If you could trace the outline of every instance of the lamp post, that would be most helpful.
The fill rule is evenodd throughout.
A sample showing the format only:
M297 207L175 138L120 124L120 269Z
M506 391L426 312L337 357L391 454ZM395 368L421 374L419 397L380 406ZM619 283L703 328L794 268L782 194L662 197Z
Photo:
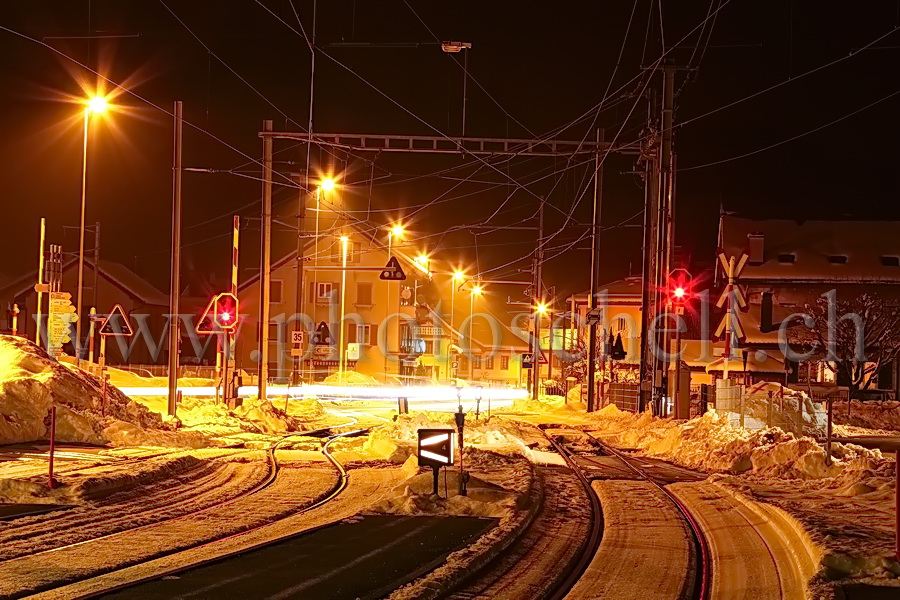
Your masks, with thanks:
M451 300L450 323L450 333L449 337L451 346L454 338L455 326L455 297L458 290L458 286L461 285L466 275L461 271L455 271L452 276L451 281ZM447 357L447 367L448 381L451 376L452 368L452 353L450 348L448 348Z
M338 348L339 356L339 379L343 376L345 363L344 336L345 325L344 322L345 314L346 280L349 237L345 235L340 238L342 246L342 262L341 285L341 306L339 326L339 344Z
M483 290L482 286L476 284L471 288L470 299L469 335L469 379L474 381L474 354L473 350L474 328L474 298L482 294Z
M533 365L532 371L533 375L532 399L537 400L539 396L540 386L540 358L543 357L541 343L541 317L547 313L549 307L544 303L540 303L535 307L534 314L534 342Z
M388 228L388 251L389 259L392 258L392 245L394 237L401 238L404 233L404 228L402 224L396 224ZM391 281L386 281L387 292L385 299L386 304L385 309L384 323L389 323L389 308L391 305L390 295L391 287ZM384 372L385 382L387 382L388 372L388 357L389 347L383 348L384 366ZM398 294L398 308L397 312L399 315L399 291ZM397 338L399 341L399 321L398 324L398 334ZM388 337L390 336L386 336L386 345Z
M304 323L301 317L304 309L304 278L305 228L306 200L304 194L299 194L298 217L297 250L296 310L295 331L302 331ZM333 191L337 185L331 177L326 177L321 180L313 193L315 197L316 207L315 233L313 254L316 267L318 264L318 239L320 204L322 191ZM313 269L313 293L311 313L310 318L315 322L315 310L317 299L317 270ZM299 385L302 378L302 356L295 359L293 380L295 385ZM307 339L307 346L312 342Z
M86 192L88 137L91 114L99 114L104 112L108 106L107 100L99 95L85 101L83 132L83 151L81 197L79 236L79 253L76 310L78 317L76 324L76 337L75 342L76 360L80 365L82 345L81 330L84 269L85 214L86 210ZM94 265L94 270L98 269L98 265Z

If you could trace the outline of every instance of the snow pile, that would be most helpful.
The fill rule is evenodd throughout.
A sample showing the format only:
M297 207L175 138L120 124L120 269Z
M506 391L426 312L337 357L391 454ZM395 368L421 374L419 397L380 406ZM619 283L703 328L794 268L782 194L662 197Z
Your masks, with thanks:
M611 437L616 445L643 450L646 454L671 460L689 467L716 472L763 474L780 478L811 479L845 476L846 483L857 480L867 470L877 469L883 458L879 452L851 445L833 444L834 459L831 466L825 466L825 451L813 438L796 436L777 428L754 431L732 426L713 411L685 422L653 417L649 412L639 415L622 411L610 405L587 417L606 437Z
M870 429L881 430L900 431L900 401L867 401L851 400L849 408L846 400L833 402L833 417L835 423Z
M374 386L381 385L380 382L373 377L354 371L348 371L343 372L330 375L324 379L323 383L327 385L357 385Z
M570 392L568 400L565 396L551 395L540 395L537 400L533 400L529 397L525 398L517 398L510 409L515 412L541 412L561 410L564 411L584 411L585 405L578 400L577 391L572 401L572 392Z
M802 409L803 432L814 435L824 435L827 421L826 409L822 403L813 402L805 392L785 387L776 382L760 382L747 388L743 394L741 407L744 414L744 426L751 429L763 429L769 427L778 427L786 431L797 431L797 424L801 417L798 413L798 407ZM739 415L731 414L732 422L739 422Z
M512 470L512 474L505 479L502 486L471 473L467 485L467 496L458 495L458 470L450 468L442 470L438 478L439 496L433 496L433 472L429 469L418 470L416 456L410 456L402 467L412 474L406 481L395 487L391 495L372 509L377 513L416 515L444 515L507 518L512 516L521 502L519 497L528 491L532 474L530 464L520 455L507 455L468 447L464 456L465 468L476 473L486 473L499 474L506 470Z
M467 447L464 458L470 474L467 497L457 496L457 471L443 468L439 480L440 498L431 494L433 482L431 471L414 475L394 489L395 495L378 506L377 511L398 514L430 514L461 515L498 518L498 524L468 546L449 555L444 564L411 583L396 590L389 596L390 600L409 600L441 597L444 592L503 553L518 536L529 526L543 501L543 485L529 460L515 452L497 452ZM403 468L416 473L415 458L411 457Z
M168 377L145 377L133 372L111 367L107 367L106 371L109 376L110 383L118 387L151 387L166 388L168 384ZM189 377L182 377L178 379L178 387L195 387L214 386L215 382L213 379Z
M316 398L294 398L287 401L287 413L284 409L285 405L282 401L269 402L261 402L255 397L246 398L240 406L230 410L223 401L208 397L197 397L185 396L177 408L177 415L183 430L195 431L214 436L229 435L244 432L264 434L279 434L291 431L303 431L311 428L310 421L314 421L324 416L324 411ZM135 399L151 411L163 413L167 410L167 399L163 397L144 397L136 396Z
M396 463L401 463L416 452L419 429L456 429L452 414L421 412L414 415L398 415L395 421L372 429L360 450L363 454L375 457L384 458ZM521 425L511 421L498 419L475 419L467 417L464 429L464 441L467 446L477 446L482 448L505 449L520 451L527 450Z
M172 425L164 422L160 416L149 411L113 387L108 387L105 403L101 401L102 385L99 378L74 366L66 365L48 356L44 350L24 338L12 336L0 336L0 443L14 443L49 439L49 408L55 405L57 410L56 437L57 441L115 445L136 444L200 447L209 444L203 435L171 431Z

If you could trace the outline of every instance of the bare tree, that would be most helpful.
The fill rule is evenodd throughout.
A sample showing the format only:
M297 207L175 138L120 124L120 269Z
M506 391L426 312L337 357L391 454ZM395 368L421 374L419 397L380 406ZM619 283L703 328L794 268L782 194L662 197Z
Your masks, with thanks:
M792 344L801 346L808 351L800 356L788 346L785 357L822 361L828 369L841 379L847 380L852 391L864 390L870 387L880 369L900 357L900 306L869 294L863 294L848 300L837 300L836 292L832 290L806 306L804 315L793 315L803 323L793 323L789 340Z

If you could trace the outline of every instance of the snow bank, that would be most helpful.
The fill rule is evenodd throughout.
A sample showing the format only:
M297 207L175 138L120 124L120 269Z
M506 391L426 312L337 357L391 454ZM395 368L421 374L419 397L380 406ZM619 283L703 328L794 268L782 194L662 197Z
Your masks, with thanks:
M452 414L421 412L416 414L398 415L396 420L374 428L358 450L360 454L374 458L384 458L396 463L402 463L411 455L415 455L419 429L428 428L443 428L456 429ZM466 445L482 448L503 449L525 452L529 449L524 441L526 436L522 429L522 425L509 420L495 418L478 420L467 418L464 430L464 441Z
M869 429L879 430L900 431L900 401L866 401L852 400L849 407L845 400L833 402L833 417L835 423L854 426Z
M322 418L325 414L321 405L316 398L292 398L286 402L279 400L261 402L254 396L244 399L242 405L231 410L223 401L208 397L198 397L184 396L178 407L177 413L182 430L192 431L214 436L231 435L243 432L266 434L279 434L291 431L303 431L312 428L311 422ZM135 396L134 399L152 412L163 414L167 409L167 399L163 397L149 397Z
M378 511L404 514L432 514L461 515L499 518L498 524L470 545L449 555L443 565L407 585L396 590L389 596L390 600L427 600L442 597L460 581L498 556L529 526L543 501L543 485L530 462L523 456L515 452L498 452L467 447L464 459L471 472L467 497L457 496L457 471L444 469L439 482L441 494L445 494L444 472L448 477L446 484L447 497L437 498L431 495L433 479L430 471L414 475L395 488L395 495L377 507ZM403 468L415 469L415 457L410 457Z
M119 445L132 443L192 447L207 445L209 440L199 434L174 432L171 424L165 423L159 415L149 411L113 387L107 389L105 407L101 401L101 382L99 378L74 366L59 362L47 355L45 351L25 338L10 336L0 336L0 443L15 443L49 439L49 407L57 406L56 440L60 441Z
M348 370L341 373L335 373L325 378L323 383L327 385L364 385L375 386L382 384L373 377L353 371Z
M605 437L610 437L617 445L641 450L647 454L670 460L694 468L714 472L762 474L780 478L805 479L833 478L843 475L853 481L867 469L876 469L883 459L880 452L851 445L833 444L834 461L830 467L826 466L824 449L813 439L808 437L797 437L778 428L753 431L733 426L713 411L685 422L654 417L648 412L639 415L622 411L611 404L597 412L586 416L587 421L598 428Z

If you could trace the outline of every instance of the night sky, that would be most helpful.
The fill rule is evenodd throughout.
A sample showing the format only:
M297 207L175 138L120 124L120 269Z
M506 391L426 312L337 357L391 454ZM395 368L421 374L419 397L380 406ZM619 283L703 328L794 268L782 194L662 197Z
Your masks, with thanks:
M720 207L754 217L899 219L897 117L900 99L900 0L844 2L715 0L702 2L598 1L518 2L329 0L317 3L314 131L325 132L460 135L463 56L442 54L438 40L471 41L466 132L470 136L592 138L597 125L605 128L607 138L630 143L641 135L647 116L646 90L660 90L661 76L649 70L664 49L678 67L675 151L678 160L676 237L699 270L711 266ZM251 274L258 257L260 131L263 119L273 119L276 128L298 131L307 127L311 53L293 9L309 37L314 25L312 1L66 1L8 3L0 20L2 98L0 152L5 234L0 239L0 273L14 277L36 266L40 216L49 218L49 241L77 251L82 132L81 109L70 100L97 86L93 68L128 89L113 101L121 110L91 127L87 223L102 222L101 255L128 265L166 290L169 264L173 100L185 102L184 166L225 172L184 174L185 267L198 286L224 280L229 271L231 215L241 214L245 226L243 276ZM468 225L536 225L537 197L546 196L547 282L565 292L587 287L589 240L584 236L591 209L590 166L582 158L486 159L493 168L470 156L349 155L313 151L313 173L333 170L341 176L345 208L374 228L404 216L411 228L410 243L491 278L526 278L535 231L471 232ZM642 189L633 156L612 154L605 164L602 246L604 280L640 272ZM276 142L279 182L305 169L305 147ZM299 191L296 187L276 186L276 210L289 225ZM293 232L276 225L276 247L289 243Z

